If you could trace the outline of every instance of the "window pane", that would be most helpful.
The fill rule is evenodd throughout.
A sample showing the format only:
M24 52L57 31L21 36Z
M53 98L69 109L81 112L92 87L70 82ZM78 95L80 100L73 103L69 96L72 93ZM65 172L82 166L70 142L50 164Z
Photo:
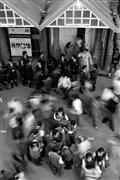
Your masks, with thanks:
M13 12L11 11L7 11L7 14L8 18L11 17L13 17Z
M66 24L72 24L73 23L73 19L66 19Z
M75 11L75 17L81 17L81 11Z
M6 19L0 19L0 23L4 24L8 23L6 21Z
M4 7L3 3L0 2L0 9L4 9Z
M56 25L56 21L54 21L54 22L49 25Z
M91 22L91 26L97 26L98 24L98 20L93 20L92 18Z
M105 26L100 20L99 25L100 26Z
M6 6L5 7L7 9L11 9Z
M73 17L73 11L66 11L66 17Z
M76 24L81 24L81 19L75 19L74 22Z
M83 24L89 24L89 19L83 19Z
M20 16L15 13L15 17L20 17Z
M16 25L22 25L22 19L16 19Z
M31 25L26 21L24 20L24 25Z
M90 17L90 11L83 11L83 17Z
M14 19L8 19L8 23L13 24L14 24Z
M5 17L5 12L4 11L0 11L0 17Z
M58 19L58 25L64 25L64 19Z

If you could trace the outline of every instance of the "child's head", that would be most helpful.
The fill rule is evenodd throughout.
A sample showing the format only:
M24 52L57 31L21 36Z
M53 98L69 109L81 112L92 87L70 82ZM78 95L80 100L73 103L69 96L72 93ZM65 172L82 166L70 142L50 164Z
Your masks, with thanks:
M102 156L103 155L105 151L103 147L99 147L97 151L98 153L98 155Z
M64 111L63 107L59 107L57 111L63 113L61 112L65 112Z
M73 94L72 97L74 99L79 99L79 95L77 94Z

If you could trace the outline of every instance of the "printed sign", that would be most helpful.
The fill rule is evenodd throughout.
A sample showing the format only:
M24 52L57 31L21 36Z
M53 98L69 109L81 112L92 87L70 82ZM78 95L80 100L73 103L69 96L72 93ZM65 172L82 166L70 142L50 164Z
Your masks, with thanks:
M21 56L23 51L27 51L28 55L28 56L32 56L31 45L31 39L27 38L10 38L10 42L11 52L12 56Z
M29 57L33 56L32 55L32 48L31 41L30 32L30 28L9 28L10 45L11 50L11 54L14 58L14 56L17 57L22 56L22 52L25 51L27 51Z

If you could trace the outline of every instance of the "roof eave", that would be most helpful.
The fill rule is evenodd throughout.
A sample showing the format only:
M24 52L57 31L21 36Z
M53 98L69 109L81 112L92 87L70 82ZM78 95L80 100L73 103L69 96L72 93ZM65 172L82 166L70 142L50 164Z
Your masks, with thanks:
M59 10L54 13L53 14L53 15L44 21L43 22L40 26L40 30L42 30L53 21L57 18L55 17L57 17L62 13L73 4L76 0L67 0L66 3L66 5L65 3L63 7L62 5L62 7L58 9Z
M13 12L14 11L20 15L21 16L32 25L34 26L32 27L35 27L39 29L40 31L40 27L39 24L29 17L22 11L14 6L13 4L9 3L9 1L4 0L0 0L2 2L7 5L8 5L8 8L9 6L12 10L13 8Z

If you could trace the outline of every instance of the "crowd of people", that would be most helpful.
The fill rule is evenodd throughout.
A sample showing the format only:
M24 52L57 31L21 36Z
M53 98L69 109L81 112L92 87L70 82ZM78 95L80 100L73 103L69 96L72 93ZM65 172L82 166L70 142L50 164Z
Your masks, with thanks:
M70 170L74 165L79 172L79 176L84 179L87 180L99 179L109 165L110 158L104 147L93 148L91 140L89 137L83 137L76 134L77 130L81 125L81 120L84 115L88 116L93 122L93 126L97 131L98 127L98 121L102 121L104 123L109 122L109 126L112 131L115 131L114 122L114 117L118 109L120 94L120 70L117 71L113 79L113 86L109 88L105 88L100 97L94 96L93 92L96 88L96 84L98 73L98 68L97 64L92 63L91 59L92 68L90 69L84 61L79 61L80 53L77 57L73 55L69 61L63 53L58 63L53 57L50 57L48 63L46 63L43 53L41 53L40 58L34 68L29 60L26 50L24 51L18 65L16 64L10 58L8 64L1 67L1 80L2 88L10 84L12 88L18 85L18 72L19 72L22 84L31 87L35 88L35 91L28 97L27 102L23 104L17 99L13 99L7 103L8 109L4 117L8 119L11 134L17 148L17 152L13 152L12 156L13 160L13 165L15 169L15 173L10 179L25 179L24 174L27 170L28 160L38 166L42 166L44 162L47 164L55 175L62 175L63 169ZM69 113L61 106L57 108L55 104L56 98L50 94L52 90L57 95L61 97L61 92L63 95L63 100L66 99L64 102L69 109ZM3 178L5 172L2 170ZM88 52L85 48L85 51L88 55Z
M80 56L74 56L74 55L68 60L66 56L62 53L60 59L58 62L55 58L51 57L48 58L47 63L42 52L40 56L35 65L30 61L28 55L26 51L23 51L22 56L18 63L13 62L12 58L9 58L8 62L6 64L1 62L0 65L0 90L8 89L18 85L19 80L21 80L22 84L26 86L33 87L37 89L43 88L43 86L46 88L56 88L58 83L58 79L62 76L66 76L70 78L71 80L75 80L80 79L81 86L84 86L84 82L88 79L90 79L93 85L93 90L95 90L95 86L98 72L98 67L96 64L92 64L94 68L93 67L90 71L89 64L89 58L88 58L87 62L85 57L81 58L84 59L80 61L80 58L84 55L80 54L78 55ZM92 63L91 58L90 61Z
M49 166L53 173L58 176L62 175L63 169L68 170L72 169L74 165L77 169L81 178L85 178L85 180L92 179L96 179L100 178L109 164L109 156L103 147L99 147L98 149L94 149L90 138L81 136L76 134L76 132L80 125L79 119L72 119L69 113L67 113L63 107L58 107L57 110L54 105L56 98L50 95L46 94L41 94L35 91L28 99L26 103L22 104L19 100L15 99L10 100L7 105L8 109L5 116L8 119L10 131L14 142L17 149L15 152L13 149L12 157L13 161L12 162L15 169L15 173L11 179L17 179L21 180L21 176L23 177L27 170L28 160L38 166L42 166L44 162ZM74 99L78 101L80 99L74 95ZM77 114L77 115L82 114L82 111ZM74 111L74 109L71 110Z

